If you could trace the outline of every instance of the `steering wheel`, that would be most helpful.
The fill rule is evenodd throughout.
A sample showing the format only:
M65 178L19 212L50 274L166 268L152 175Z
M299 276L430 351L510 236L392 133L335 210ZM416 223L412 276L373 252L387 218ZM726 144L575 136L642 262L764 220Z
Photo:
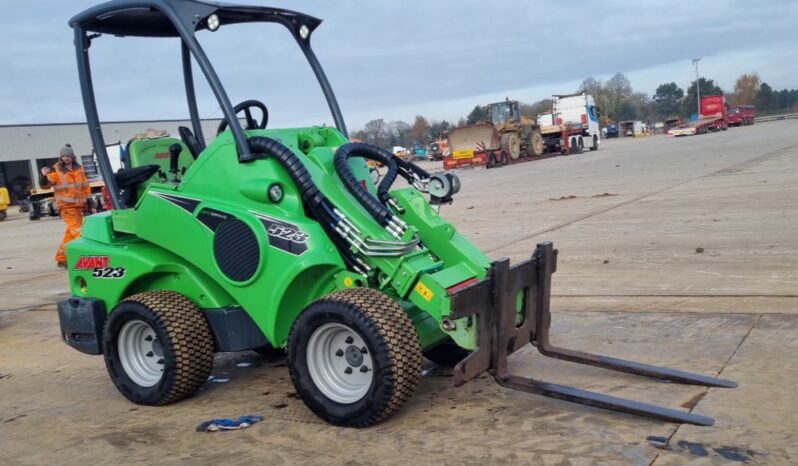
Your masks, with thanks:
M237 114L244 110L246 123L245 130L258 129L262 129L266 127L268 120L268 110L264 103L253 99L244 101L236 105L234 108L235 113ZM259 123L252 115L251 108L256 108L262 111L262 118ZM217 135L224 131L228 125L228 121L224 118L220 123L217 129Z

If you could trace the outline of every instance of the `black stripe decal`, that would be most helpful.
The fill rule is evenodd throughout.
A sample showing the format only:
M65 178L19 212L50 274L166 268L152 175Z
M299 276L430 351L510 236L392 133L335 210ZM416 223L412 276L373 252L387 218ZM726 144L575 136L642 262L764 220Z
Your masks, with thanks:
M156 196L167 200L182 208L191 213L195 212L194 211L201 201L202 200L159 192L154 191L150 191L150 193Z

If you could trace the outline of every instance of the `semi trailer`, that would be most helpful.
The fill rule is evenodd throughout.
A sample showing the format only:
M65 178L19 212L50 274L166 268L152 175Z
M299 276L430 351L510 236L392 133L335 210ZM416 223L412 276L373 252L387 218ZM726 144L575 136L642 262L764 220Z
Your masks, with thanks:
M566 95L555 95L552 99L552 111L539 115L535 121L521 115L518 102L510 100L488 104L489 121L454 129L448 133L447 138L450 154L443 159L445 170L466 166L483 166L489 168L561 154L581 153L585 147L596 151L600 142L598 121L599 113L592 96L584 93Z
M722 130L726 130L729 126L727 108L725 96L721 95L709 95L701 97L700 106L700 112L697 119L668 130L668 136L686 136L700 134Z

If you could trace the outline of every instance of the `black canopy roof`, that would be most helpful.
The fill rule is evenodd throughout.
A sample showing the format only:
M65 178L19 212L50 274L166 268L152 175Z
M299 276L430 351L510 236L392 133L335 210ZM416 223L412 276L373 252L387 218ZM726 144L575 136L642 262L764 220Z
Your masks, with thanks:
M239 5L199 0L112 0L87 9L70 19L69 25L74 28L79 28L89 31L124 36L157 37L176 37L180 35L173 22L179 22L190 32L207 28L206 18L214 13L219 17L221 25L249 22L275 22L283 24L297 34L302 25L307 26L309 34L321 23L320 19L293 11L270 7Z

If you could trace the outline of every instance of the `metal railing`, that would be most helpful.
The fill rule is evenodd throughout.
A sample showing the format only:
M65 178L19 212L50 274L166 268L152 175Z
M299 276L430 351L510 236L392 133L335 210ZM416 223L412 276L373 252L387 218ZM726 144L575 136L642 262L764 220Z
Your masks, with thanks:
M790 114L772 115L756 117L754 118L755 123L758 123L774 121L789 119L794 119L798 118L798 113L792 113Z

